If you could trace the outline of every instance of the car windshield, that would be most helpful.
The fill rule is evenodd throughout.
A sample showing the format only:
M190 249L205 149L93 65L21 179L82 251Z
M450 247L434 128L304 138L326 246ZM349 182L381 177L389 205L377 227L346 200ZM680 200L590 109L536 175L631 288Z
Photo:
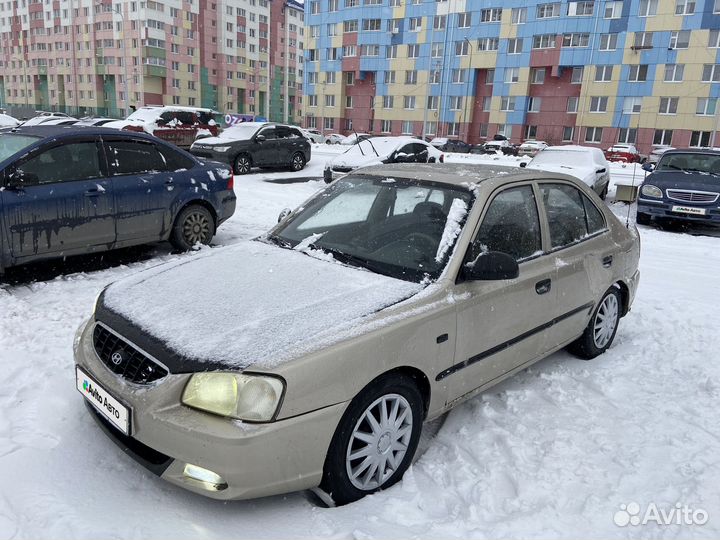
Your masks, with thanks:
M0 162L3 161L16 153L21 151L39 140L39 137L20 135L9 133L0 133Z
M318 194L297 213L293 215L272 234L268 235L267 240L284 247L303 251L310 255L325 258L329 255L339 262L364 268L374 272L409 281L418 282L437 279L446 265L473 201L472 193L464 188L434 182L358 175L349 175Z
M674 153L663 155L656 168L657 171L674 171L695 172L720 176L720 155L697 153Z
M126 120L130 120L142 122L151 123L155 121L160 117L160 113L158 108L140 108L128 116Z
M242 123L237 125L226 128L219 136L219 138L237 140L248 140L257 132L258 128L257 124L249 125L250 124L244 125Z
M564 165L578 167L592 165L592 157L589 153L581 152L554 150L545 149L534 157L532 161L532 165Z

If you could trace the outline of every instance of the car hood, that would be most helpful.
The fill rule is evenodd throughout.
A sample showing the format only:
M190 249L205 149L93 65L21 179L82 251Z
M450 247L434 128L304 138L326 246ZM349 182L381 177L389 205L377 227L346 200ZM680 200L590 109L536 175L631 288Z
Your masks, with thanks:
M656 171L646 177L643 184L651 184L663 189L678 189L704 191L715 192L720 192L720 176L707 173L688 172L676 171Z
M198 139L195 143L202 145L212 145L229 146L236 143L243 142L247 141L249 139L235 139L216 137L203 137L205 138Z
M331 160L327 166L332 167L355 168L381 164L389 155L382 155L378 156L374 155L360 155L352 154L350 155L341 155Z
M185 372L206 369L244 369L251 366L270 369L281 363L359 334L372 314L416 294L424 285L404 281L336 263L325 254L308 254L256 241L250 241L231 247L207 251L182 262L160 265L112 284L104 291L97 317L113 326L112 315L118 315L142 332L141 343L159 341L172 353L161 356L172 372ZM111 317L102 315L109 309Z
M528 169L559 173L574 176L591 187L594 185L595 175L595 169L592 167L582 167L566 165L552 164L533 165L531 162L525 167Z

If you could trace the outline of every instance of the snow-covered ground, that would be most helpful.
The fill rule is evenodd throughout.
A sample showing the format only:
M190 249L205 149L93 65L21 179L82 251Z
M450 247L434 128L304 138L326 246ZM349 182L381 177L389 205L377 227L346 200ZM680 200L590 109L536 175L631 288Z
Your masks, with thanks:
M93 425L74 386L72 343L74 330L91 310L95 295L109 282L160 262L197 255L175 255L164 245L11 270L0 288L0 361L4 374L0 394L0 538L347 538L588 537L717 538L720 534L720 369L716 356L720 346L720 239L642 227L641 285L632 311L622 322L612 349L592 362L583 362L562 351L452 411L427 449L397 486L340 509L320 508L303 493L244 502L219 503L164 483L126 457ZM292 173L266 172L235 178L238 206L235 216L218 231L215 249L247 239L272 226L282 208L293 207L324 185L318 180L294 182ZM639 503L642 514L651 502L666 513L678 504L709 513L705 525L614 525L613 516L631 501ZM324 162L342 147L314 147L314 157L301 177L320 177ZM517 158L454 155L449 161L517 163ZM632 174L633 168L612 164L613 181ZM612 209L624 218L628 207L617 202Z

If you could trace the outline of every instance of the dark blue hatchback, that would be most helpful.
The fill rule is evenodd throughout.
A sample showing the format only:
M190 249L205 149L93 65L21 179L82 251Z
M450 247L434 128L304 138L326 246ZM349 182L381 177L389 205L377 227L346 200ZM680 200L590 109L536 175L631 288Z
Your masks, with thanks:
M199 160L188 153L148 135L102 128L78 128L71 125L0 129L0 269L36 260L95 252L145 243L169 240L179 249L188 249L199 243L209 244L219 225L233 214L236 202L231 171L227 165Z
M671 150L664 153L652 173L646 177L639 191L636 220L638 224L649 224L652 218L662 218L707 224L720 225L720 151L696 149Z

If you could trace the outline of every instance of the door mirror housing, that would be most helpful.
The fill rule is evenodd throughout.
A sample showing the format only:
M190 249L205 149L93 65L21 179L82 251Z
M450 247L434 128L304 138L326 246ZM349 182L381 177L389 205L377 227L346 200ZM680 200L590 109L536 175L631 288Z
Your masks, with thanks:
M518 165L522 168L525 168L527 166L527 162L522 162Z
M654 170L654 166L653 164L649 162L646 162L641 165L641 167L642 169L648 172L652 172Z
M262 143L260 142L264 142L266 140L266 136L262 134L258 134L256 137L256 141Z
M596 170L597 175L598 174L604 174L606 172L606 168L600 168Z
M11 189L20 189L28 185L38 184L39 180L38 176L35 174L26 172L21 169L16 169L10 173L7 178L7 187Z
M505 280L518 278L519 272L519 267L515 258L506 253L495 251L489 251L480 254L474 261L465 264L463 268L463 274L466 279L474 281L487 280Z
M280 213L278 217L278 223L282 222L285 219L293 212L290 208L284 208Z

